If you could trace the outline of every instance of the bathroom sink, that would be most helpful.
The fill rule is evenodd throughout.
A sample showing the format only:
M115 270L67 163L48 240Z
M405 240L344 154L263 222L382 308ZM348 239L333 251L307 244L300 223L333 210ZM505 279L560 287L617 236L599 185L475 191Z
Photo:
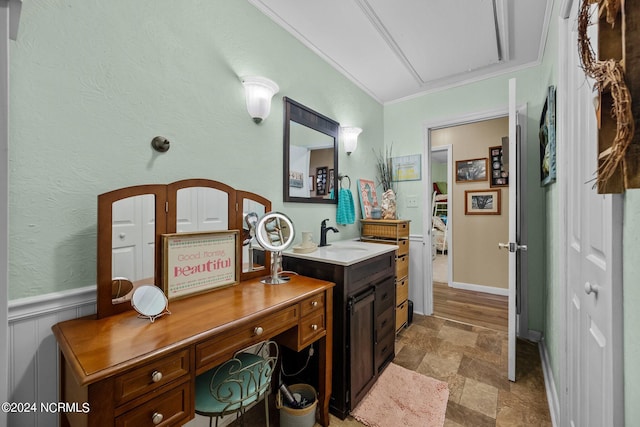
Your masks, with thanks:
M379 255L399 248L394 245L380 244L364 242L353 240L344 240L342 241L333 241L328 246L318 247L315 251L308 253L300 253L289 250L285 251L283 255L299 258L345 266L351 265Z

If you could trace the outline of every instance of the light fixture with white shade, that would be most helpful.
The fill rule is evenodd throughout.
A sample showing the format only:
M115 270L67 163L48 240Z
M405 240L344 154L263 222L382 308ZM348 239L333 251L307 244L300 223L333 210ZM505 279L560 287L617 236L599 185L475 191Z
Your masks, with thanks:
M279 91L279 86L274 82L264 77L256 76L248 76L240 78L245 89L247 109L250 115L253 119L255 123L259 123L269 115L271 107L271 100L274 94Z
M358 136L362 131L362 129L357 127L342 127L341 129L345 152L349 155L356 150L357 146L357 140Z

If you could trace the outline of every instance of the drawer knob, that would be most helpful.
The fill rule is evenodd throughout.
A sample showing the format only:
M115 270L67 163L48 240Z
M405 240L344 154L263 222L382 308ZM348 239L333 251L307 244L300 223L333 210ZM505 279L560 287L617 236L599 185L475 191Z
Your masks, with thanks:
M311 327L312 330L315 331L318 329L318 325L316 324L312 324Z
M152 415L152 421L154 425L156 425L160 424L163 420L164 416L160 413L157 412Z
M311 302L311 306L314 307L316 307L318 304L318 302L314 300L314 301Z
M254 335L258 336L263 334L262 333L264 332L263 328L258 326L254 330Z
M152 373L151 377L153 382L156 383L160 381L161 380L163 376L161 372L156 370Z

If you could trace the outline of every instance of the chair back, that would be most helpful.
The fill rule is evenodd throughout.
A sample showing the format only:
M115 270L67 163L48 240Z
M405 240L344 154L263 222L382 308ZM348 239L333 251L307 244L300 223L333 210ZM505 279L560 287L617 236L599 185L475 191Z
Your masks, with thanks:
M217 368L211 378L209 389L211 396L220 404L218 412L222 414L231 413L256 401L270 386L272 373L274 372L278 357L278 345L272 341L264 341L235 354L233 358L225 362Z

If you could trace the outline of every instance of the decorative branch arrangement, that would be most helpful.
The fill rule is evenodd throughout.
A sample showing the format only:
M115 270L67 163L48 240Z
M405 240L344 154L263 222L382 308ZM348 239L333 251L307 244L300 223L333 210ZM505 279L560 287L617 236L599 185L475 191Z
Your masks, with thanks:
M625 82L624 69L620 61L612 59L601 61L597 61L587 33L587 29L590 23L589 5L597 3L606 7L607 16L606 21L613 26L620 9L620 0L583 0L578 17L578 45L580 57L585 73L596 81L596 87L600 93L610 87L613 104L611 113L616 122L616 134L611 146L599 154L598 181L605 182L610 179L617 169L622 166L625 178L627 181L625 154L631 143L634 133L634 124L630 92Z
M376 157L376 168L378 184L382 186L384 192L390 189L395 191L393 178L392 155L392 144L389 148L386 147L377 152L374 150Z

